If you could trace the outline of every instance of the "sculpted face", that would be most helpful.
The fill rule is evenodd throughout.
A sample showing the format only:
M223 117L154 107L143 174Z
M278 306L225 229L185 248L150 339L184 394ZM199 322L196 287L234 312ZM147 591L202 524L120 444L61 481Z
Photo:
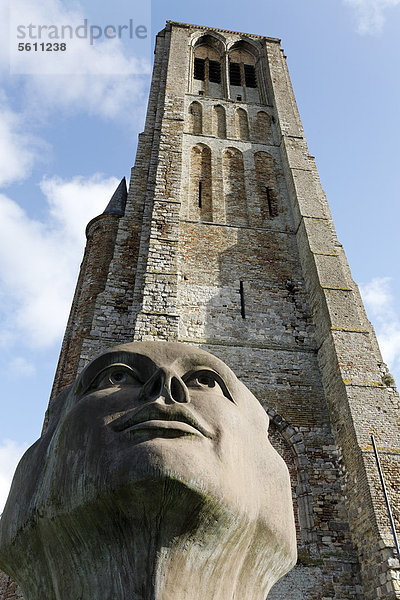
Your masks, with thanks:
M83 371L69 395L60 418L57 435L57 460L53 470L53 496L63 498L63 503L72 504L80 499L79 485L85 480L85 492L87 496L128 484L133 484L165 475L184 482L233 506L243 506L249 511L255 511L266 502L266 483L287 484L286 466L267 440L268 417L257 401L222 361L203 351L179 343L133 343L115 348L96 359ZM268 503L268 511L276 503L275 487Z
M206 352L183 344L162 342L144 342L122 345L104 353L86 367L70 390L55 401L46 435L24 455L14 483L15 496L19 495L20 514L16 514L11 500L5 511L8 523L15 521L9 530L16 529L35 514L47 515L50 519L99 502L106 503L108 498L128 498L132 506L155 502L157 482L175 482L201 499L223 506L231 514L246 515L246 521L257 523L292 561L295 554L295 538L289 478L286 465L268 441L268 417L256 399L223 362ZM32 481L26 486L26 477Z

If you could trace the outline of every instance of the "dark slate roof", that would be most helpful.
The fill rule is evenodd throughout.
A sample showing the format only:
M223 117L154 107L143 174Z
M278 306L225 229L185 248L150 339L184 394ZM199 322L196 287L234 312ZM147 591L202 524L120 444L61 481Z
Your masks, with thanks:
M102 214L112 214L117 215L124 216L125 212L125 208L127 199L127 188L126 181L125 177L123 177L106 208Z

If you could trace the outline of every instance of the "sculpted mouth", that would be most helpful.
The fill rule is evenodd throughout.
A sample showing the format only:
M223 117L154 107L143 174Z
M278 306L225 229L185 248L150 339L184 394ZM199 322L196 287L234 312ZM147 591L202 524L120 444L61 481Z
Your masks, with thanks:
M212 437L212 432L185 408L174 405L163 405L151 404L139 409L135 409L124 414L108 424L115 432L131 434L133 435L137 432L147 431L150 433L160 431L164 433L166 437L175 437L178 435L200 435L210 438Z
M199 435L199 430L188 424L183 422L177 421L154 420L150 420L136 424L124 431L131 432L149 430L167 430L166 432L167 436L170 432L173 435L174 432L181 432L185 434Z

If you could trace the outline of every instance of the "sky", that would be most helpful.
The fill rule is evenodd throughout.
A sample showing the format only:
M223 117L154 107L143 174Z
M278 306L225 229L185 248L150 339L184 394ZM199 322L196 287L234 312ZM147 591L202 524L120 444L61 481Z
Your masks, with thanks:
M400 382L400 276L398 263L400 99L399 58L400 0L252 0L246 4L235 0L203 0L198 4L180 0L114 0L103 4L95 0L0 0L0 372L2 383L0 402L0 513L16 464L23 451L39 437L85 242L84 229L89 220L103 211L122 176L128 177L134 161L138 134L142 132L149 88L155 34L172 20L281 38L311 154L315 156L321 180L329 201L339 239L346 251L354 279L360 286L369 318L376 329L383 356L395 378ZM70 39L65 29L65 50L42 51L41 44L53 25L51 44L59 43L61 24L80 31L81 38Z

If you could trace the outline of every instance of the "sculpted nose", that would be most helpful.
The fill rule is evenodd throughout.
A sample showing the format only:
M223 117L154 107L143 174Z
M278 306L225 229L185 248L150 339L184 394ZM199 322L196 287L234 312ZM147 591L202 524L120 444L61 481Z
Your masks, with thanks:
M160 397L164 397L167 402L173 402L186 403L190 402L188 391L186 386L181 378L168 370L159 368L154 374L144 385L142 393L143 398L148 401L154 400Z
M180 377L175 376L174 374L169 377L168 376L164 384L164 392L166 399L177 402L183 403L187 403L190 401L188 391L186 386Z

